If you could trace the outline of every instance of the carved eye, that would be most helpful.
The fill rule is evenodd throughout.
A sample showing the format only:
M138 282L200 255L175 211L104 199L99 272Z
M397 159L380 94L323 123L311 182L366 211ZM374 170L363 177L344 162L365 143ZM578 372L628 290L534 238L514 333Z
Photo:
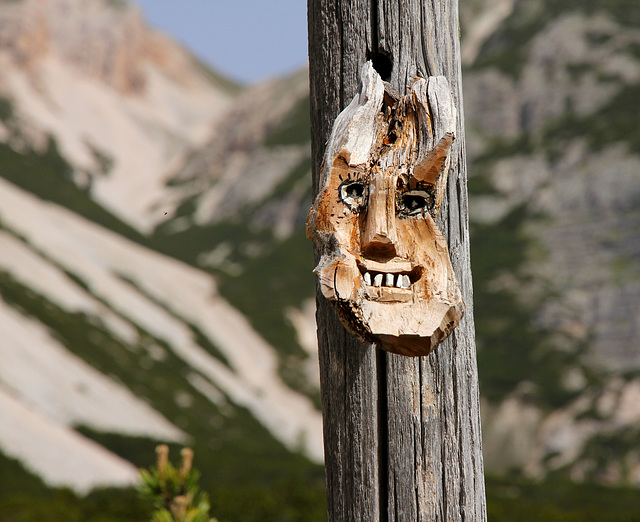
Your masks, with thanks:
M343 202L354 211L358 211L364 207L366 203L367 187L362 181L347 180L340 185L339 192L340 197Z
M433 206L433 198L431 194L424 190L412 190L400 194L398 200L398 208L400 213L406 215L418 215L425 211L430 211Z

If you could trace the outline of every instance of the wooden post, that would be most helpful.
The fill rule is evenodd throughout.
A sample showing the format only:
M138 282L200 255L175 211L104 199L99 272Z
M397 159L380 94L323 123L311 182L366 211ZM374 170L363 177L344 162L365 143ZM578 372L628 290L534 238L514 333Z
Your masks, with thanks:
M329 521L378 520L486 520L486 516L469 251L466 169L459 47L457 0L308 0L313 179L316 194L324 147L336 115L348 104L357 91L361 66L370 58L379 74L403 95L415 77L444 75L450 84L458 115L456 137L451 153L451 171L438 223L448 242L452 262L467 309L459 326L430 356L412 358L383 352L361 343L345 330L328 301L318 293L317 325L319 341L327 484L328 516Z

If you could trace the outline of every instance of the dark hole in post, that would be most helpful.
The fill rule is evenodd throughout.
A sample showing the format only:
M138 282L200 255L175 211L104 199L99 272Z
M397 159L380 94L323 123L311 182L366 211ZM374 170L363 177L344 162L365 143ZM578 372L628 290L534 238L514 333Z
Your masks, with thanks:
M372 61L373 66L380 76L384 81L390 81L393 64L391 58L388 54L383 51L379 51L377 52L372 52L368 53L367 59Z
M391 131L386 137L385 140L385 144L392 144L396 142L397 137L395 133L396 132Z

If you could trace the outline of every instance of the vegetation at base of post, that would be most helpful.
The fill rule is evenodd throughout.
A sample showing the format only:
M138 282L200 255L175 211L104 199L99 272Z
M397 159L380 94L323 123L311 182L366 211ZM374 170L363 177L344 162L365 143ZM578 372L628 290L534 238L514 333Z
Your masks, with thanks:
M492 522L504 522L517 520L521 522L537 521L554 522L582 522L589 521L628 522L637 521L640 510L640 498L637 488L627 487L609 487L591 484L577 484L566 479L550 480L538 483L518 478L486 476L487 508L488 519Z
M521 522L574 522L594 521L623 522L637 521L640 511L640 498L637 488L600 486L591 484L577 484L563 478L553 479L541 483L525 480L518 476L505 477L487 476L486 482L488 519L492 522L503 522L517 520ZM0 454L0 521L39 522L149 522L154 509L149 499L141 498L135 490L111 488L95 490L85 496L79 496L68 489L48 489L39 478L26 472L19 463ZM210 492L212 510L220 522L313 522L326 520L326 509L324 501L324 489L320 483L313 487L293 481L271 485L269 490L258 485L217 485Z
M148 522L152 506L139 496L133 488L103 488L95 489L83 497L67 488L49 488L40 477L26 470L18 460L7 457L0 453L0 520L4 522L12 521L29 522Z
M280 443L244 408L227 398L227 405L221 410L209 401L185 378L191 370L163 341L140 329L138 343L126 345L111 333L97 317L87 313L69 313L43 295L21 283L6 272L0 271L0 299L27 317L35 318L56 333L57 340L75 354L105 374L123 384L174 421L192 437L200 468L206 470L199 484L210 496L213 511L221 522L320 521L326 518L323 468L307 460L303 455L291 452ZM148 522L152 506L136 496L133 490L115 488L93 492L84 498L67 489L50 488L16 461L6 458L0 453L0 520L63 522ZM145 455L151 454L158 441L150 438L98 431L88 426L73 426L76 432L106 447L112 452L140 467L149 465ZM147 348L154 346L164 354L162 360L150 359ZM181 406L173 397L177 393L188 396L191 404ZM90 286L78 277L72 277L76 284L91 293ZM11 232L0 223L0 230Z
M140 471L140 484L138 489L141 496L151 501L155 509L151 517L151 522L208 522L212 520L209 514L210 504L207 494L200 491L198 484L200 473L192 468L193 452L190 448L183 448L181 452L182 461L179 468L175 467L169 459L169 446L160 444L156 449L157 457L157 465L148 470L144 469Z

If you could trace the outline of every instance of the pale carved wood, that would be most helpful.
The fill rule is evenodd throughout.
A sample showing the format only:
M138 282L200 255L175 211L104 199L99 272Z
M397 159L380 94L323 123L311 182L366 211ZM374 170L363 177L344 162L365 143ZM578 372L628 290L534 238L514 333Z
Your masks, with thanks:
M358 89L361 66L370 58L389 57L393 63L389 74L382 79L390 83L400 96L405 94L414 77L444 76L448 81L457 113L455 140L451 143L449 177L436 221L448 245L451 261L466 308L464 317L448 338L428 357L410 358L383 352L361 342L344 328L334 308L319 290L317 315L323 411L328 509L329 521L373 520L486 520L484 489L468 240L466 172L460 78L457 1L404 0L400 2L376 1L310 0L308 4L312 135L313 180L315 193L319 193L322 157L336 116L350 103ZM316 251L316 263L322 253Z
M316 270L323 295L335 304L344 325L363 340L368 341L387 351L409 356L428 355L458 324L463 314L464 305L450 260L446 242L435 221L444 195L449 167L449 151L455 137L456 112L445 77L415 78L407 97L386 96L384 83L369 60L362 68L360 90L346 109L336 118L323 160L321 190L309 214L308 235L319 246L321 257Z

